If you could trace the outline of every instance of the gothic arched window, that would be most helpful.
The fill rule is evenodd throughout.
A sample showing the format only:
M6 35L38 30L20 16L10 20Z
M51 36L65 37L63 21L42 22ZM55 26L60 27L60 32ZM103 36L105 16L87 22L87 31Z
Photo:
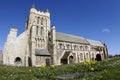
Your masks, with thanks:
M36 28L36 35L38 35L38 25Z
M80 61L83 61L83 55L84 54L80 53Z
M43 25L43 20L45 19L41 18L41 25Z
M37 24L39 24L40 17L37 17Z
M83 50L83 46L80 46L80 50Z
M40 32L40 33L42 36L44 31L43 27L41 27Z
M88 50L88 46L85 46L85 50Z
M77 45L74 45L74 49L77 49Z
M63 46L61 42L59 45L60 50L61 48L62 50L62 46Z
M70 45L68 44L66 45L67 49L70 49Z

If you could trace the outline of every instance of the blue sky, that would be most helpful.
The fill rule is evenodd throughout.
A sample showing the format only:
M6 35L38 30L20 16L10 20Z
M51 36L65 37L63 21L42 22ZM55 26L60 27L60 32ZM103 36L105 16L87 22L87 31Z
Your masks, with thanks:
M25 25L29 11L33 3L38 10L44 11L48 8L51 14L51 26L54 25L56 26L56 30L59 32L62 32L75 35L84 37L90 39L97 40L105 42L108 46L109 52L109 54L116 54L120 53L120 35L119 37L120 31L120 0L0 0L0 49L4 50L4 43L6 40L8 32L9 34L9 30L12 26L13 27L18 29L18 35L22 33L25 29Z

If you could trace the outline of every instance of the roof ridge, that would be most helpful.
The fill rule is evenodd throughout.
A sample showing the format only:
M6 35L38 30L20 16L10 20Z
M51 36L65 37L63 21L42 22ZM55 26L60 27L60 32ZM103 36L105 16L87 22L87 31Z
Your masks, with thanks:
M86 39L84 37L78 36L71 34L59 32L55 32L58 33L66 35L74 37Z
M83 37L77 36L69 34L58 32L56 32L56 39L58 40L71 42L80 43L87 44L91 44Z

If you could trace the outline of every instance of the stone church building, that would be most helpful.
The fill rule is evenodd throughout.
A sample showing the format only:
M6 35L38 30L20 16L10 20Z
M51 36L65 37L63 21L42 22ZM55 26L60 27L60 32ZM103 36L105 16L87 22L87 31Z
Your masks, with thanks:
M52 64L57 65L65 64L78 63L86 61L97 60L102 60L107 58L108 57L108 53L106 44L99 41L92 40L84 38L85 37L76 36L59 32L56 31L55 26L53 26L51 28L50 13L48 10L44 11L45 12L37 10L33 5L28 16L26 24L26 28L24 32L18 36L17 35L17 29L13 28L11 28L7 37L7 41L5 43L4 48L4 52L3 63L7 65L20 66L40 66L41 64L50 65Z

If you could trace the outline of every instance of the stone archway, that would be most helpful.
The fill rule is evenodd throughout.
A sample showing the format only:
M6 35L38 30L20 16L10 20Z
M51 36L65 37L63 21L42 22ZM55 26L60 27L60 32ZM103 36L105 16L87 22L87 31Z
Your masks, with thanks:
M18 66L22 65L22 59L20 57L16 57L14 62L16 66Z
M62 57L61 59L61 63L64 64L71 64L75 62L76 61L76 57L75 53L73 53L70 51L66 51Z
M99 54L96 55L96 60L98 61L102 61L101 55Z
M73 56L69 56L69 64L75 63L74 62L74 57Z
M67 59L61 59L61 64L67 64L68 63Z

